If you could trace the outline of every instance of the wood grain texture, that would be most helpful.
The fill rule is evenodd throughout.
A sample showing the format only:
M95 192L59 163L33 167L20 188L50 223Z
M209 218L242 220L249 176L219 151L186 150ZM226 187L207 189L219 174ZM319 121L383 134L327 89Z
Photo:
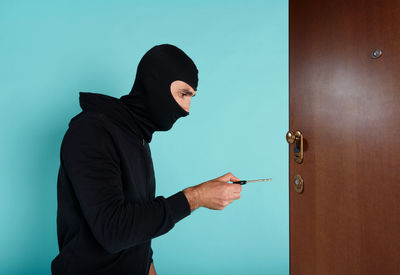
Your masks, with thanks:
M340 1L294 0L289 3L290 131L301 130L307 143L303 164L296 164L293 159L293 148L290 144L290 274L400 274L400 78L400 1L390 0L381 1L365 0ZM302 194L295 193L292 178L300 173L304 180L304 190ZM380 58L374 60L369 56L376 47L384 52Z

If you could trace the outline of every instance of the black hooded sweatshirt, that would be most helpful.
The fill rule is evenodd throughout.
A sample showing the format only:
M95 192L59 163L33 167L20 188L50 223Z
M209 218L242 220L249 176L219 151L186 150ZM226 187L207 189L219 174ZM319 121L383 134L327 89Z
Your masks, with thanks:
M190 214L190 206L182 190L166 198L162 196L155 197L155 177L149 144L155 131L165 131L170 129L176 120L189 114L174 99L170 91L170 83L175 80L186 81L195 91L197 87L197 69L192 60L180 49L170 44L164 44L153 47L144 55L139 63L134 84L130 93L119 98L97 93L81 92L79 99L82 112L72 118L62 141L60 153L60 164L57 185L57 230L59 253L51 263L51 274L147 274L152 260L151 240L169 231L179 221Z

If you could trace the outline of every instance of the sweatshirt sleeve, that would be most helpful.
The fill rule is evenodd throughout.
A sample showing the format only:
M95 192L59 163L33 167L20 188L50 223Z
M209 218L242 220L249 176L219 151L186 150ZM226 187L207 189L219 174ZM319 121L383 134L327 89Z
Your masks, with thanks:
M179 221L190 214L190 206L182 190L167 198L160 196L146 203L141 203L125 200L123 190L119 156L115 149L112 137L98 118L86 118L69 128L63 140L61 150L61 160L64 165L83 214L94 236L103 248L110 253L116 253L122 250L150 240L167 232Z

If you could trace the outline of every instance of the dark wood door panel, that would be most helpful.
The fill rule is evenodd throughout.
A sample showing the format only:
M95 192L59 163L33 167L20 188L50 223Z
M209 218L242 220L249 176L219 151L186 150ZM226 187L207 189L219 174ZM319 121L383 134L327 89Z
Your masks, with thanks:
M293 162L293 147L290 148L290 261L292 274L400 274L400 142L397 138L400 134L400 1L373 1L369 0L339 1L296 0L290 1L289 10L290 109L290 131L301 130L307 143L303 164ZM300 173L304 180L304 191L301 195L294 192L292 178ZM369 56L376 47L384 52L380 58L374 59Z

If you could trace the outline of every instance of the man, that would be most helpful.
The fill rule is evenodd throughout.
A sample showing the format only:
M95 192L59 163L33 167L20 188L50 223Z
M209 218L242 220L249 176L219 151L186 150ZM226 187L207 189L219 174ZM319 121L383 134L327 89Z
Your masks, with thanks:
M167 198L161 196L155 197L155 179L149 144L155 131L168 131L177 119L189 115L191 98L196 94L198 79L198 71L192 60L180 49L170 44L156 45L144 55L139 63L134 84L130 93L118 98L96 93L80 93L80 105L83 111L72 118L61 145L59 170L57 188L58 207L57 212L57 228L59 253L51 263L52 274L156 274L152 257L151 240L167 232L179 221L199 207L222 210L232 201L240 198L241 185L228 182L240 180L230 172L218 178L185 189Z

